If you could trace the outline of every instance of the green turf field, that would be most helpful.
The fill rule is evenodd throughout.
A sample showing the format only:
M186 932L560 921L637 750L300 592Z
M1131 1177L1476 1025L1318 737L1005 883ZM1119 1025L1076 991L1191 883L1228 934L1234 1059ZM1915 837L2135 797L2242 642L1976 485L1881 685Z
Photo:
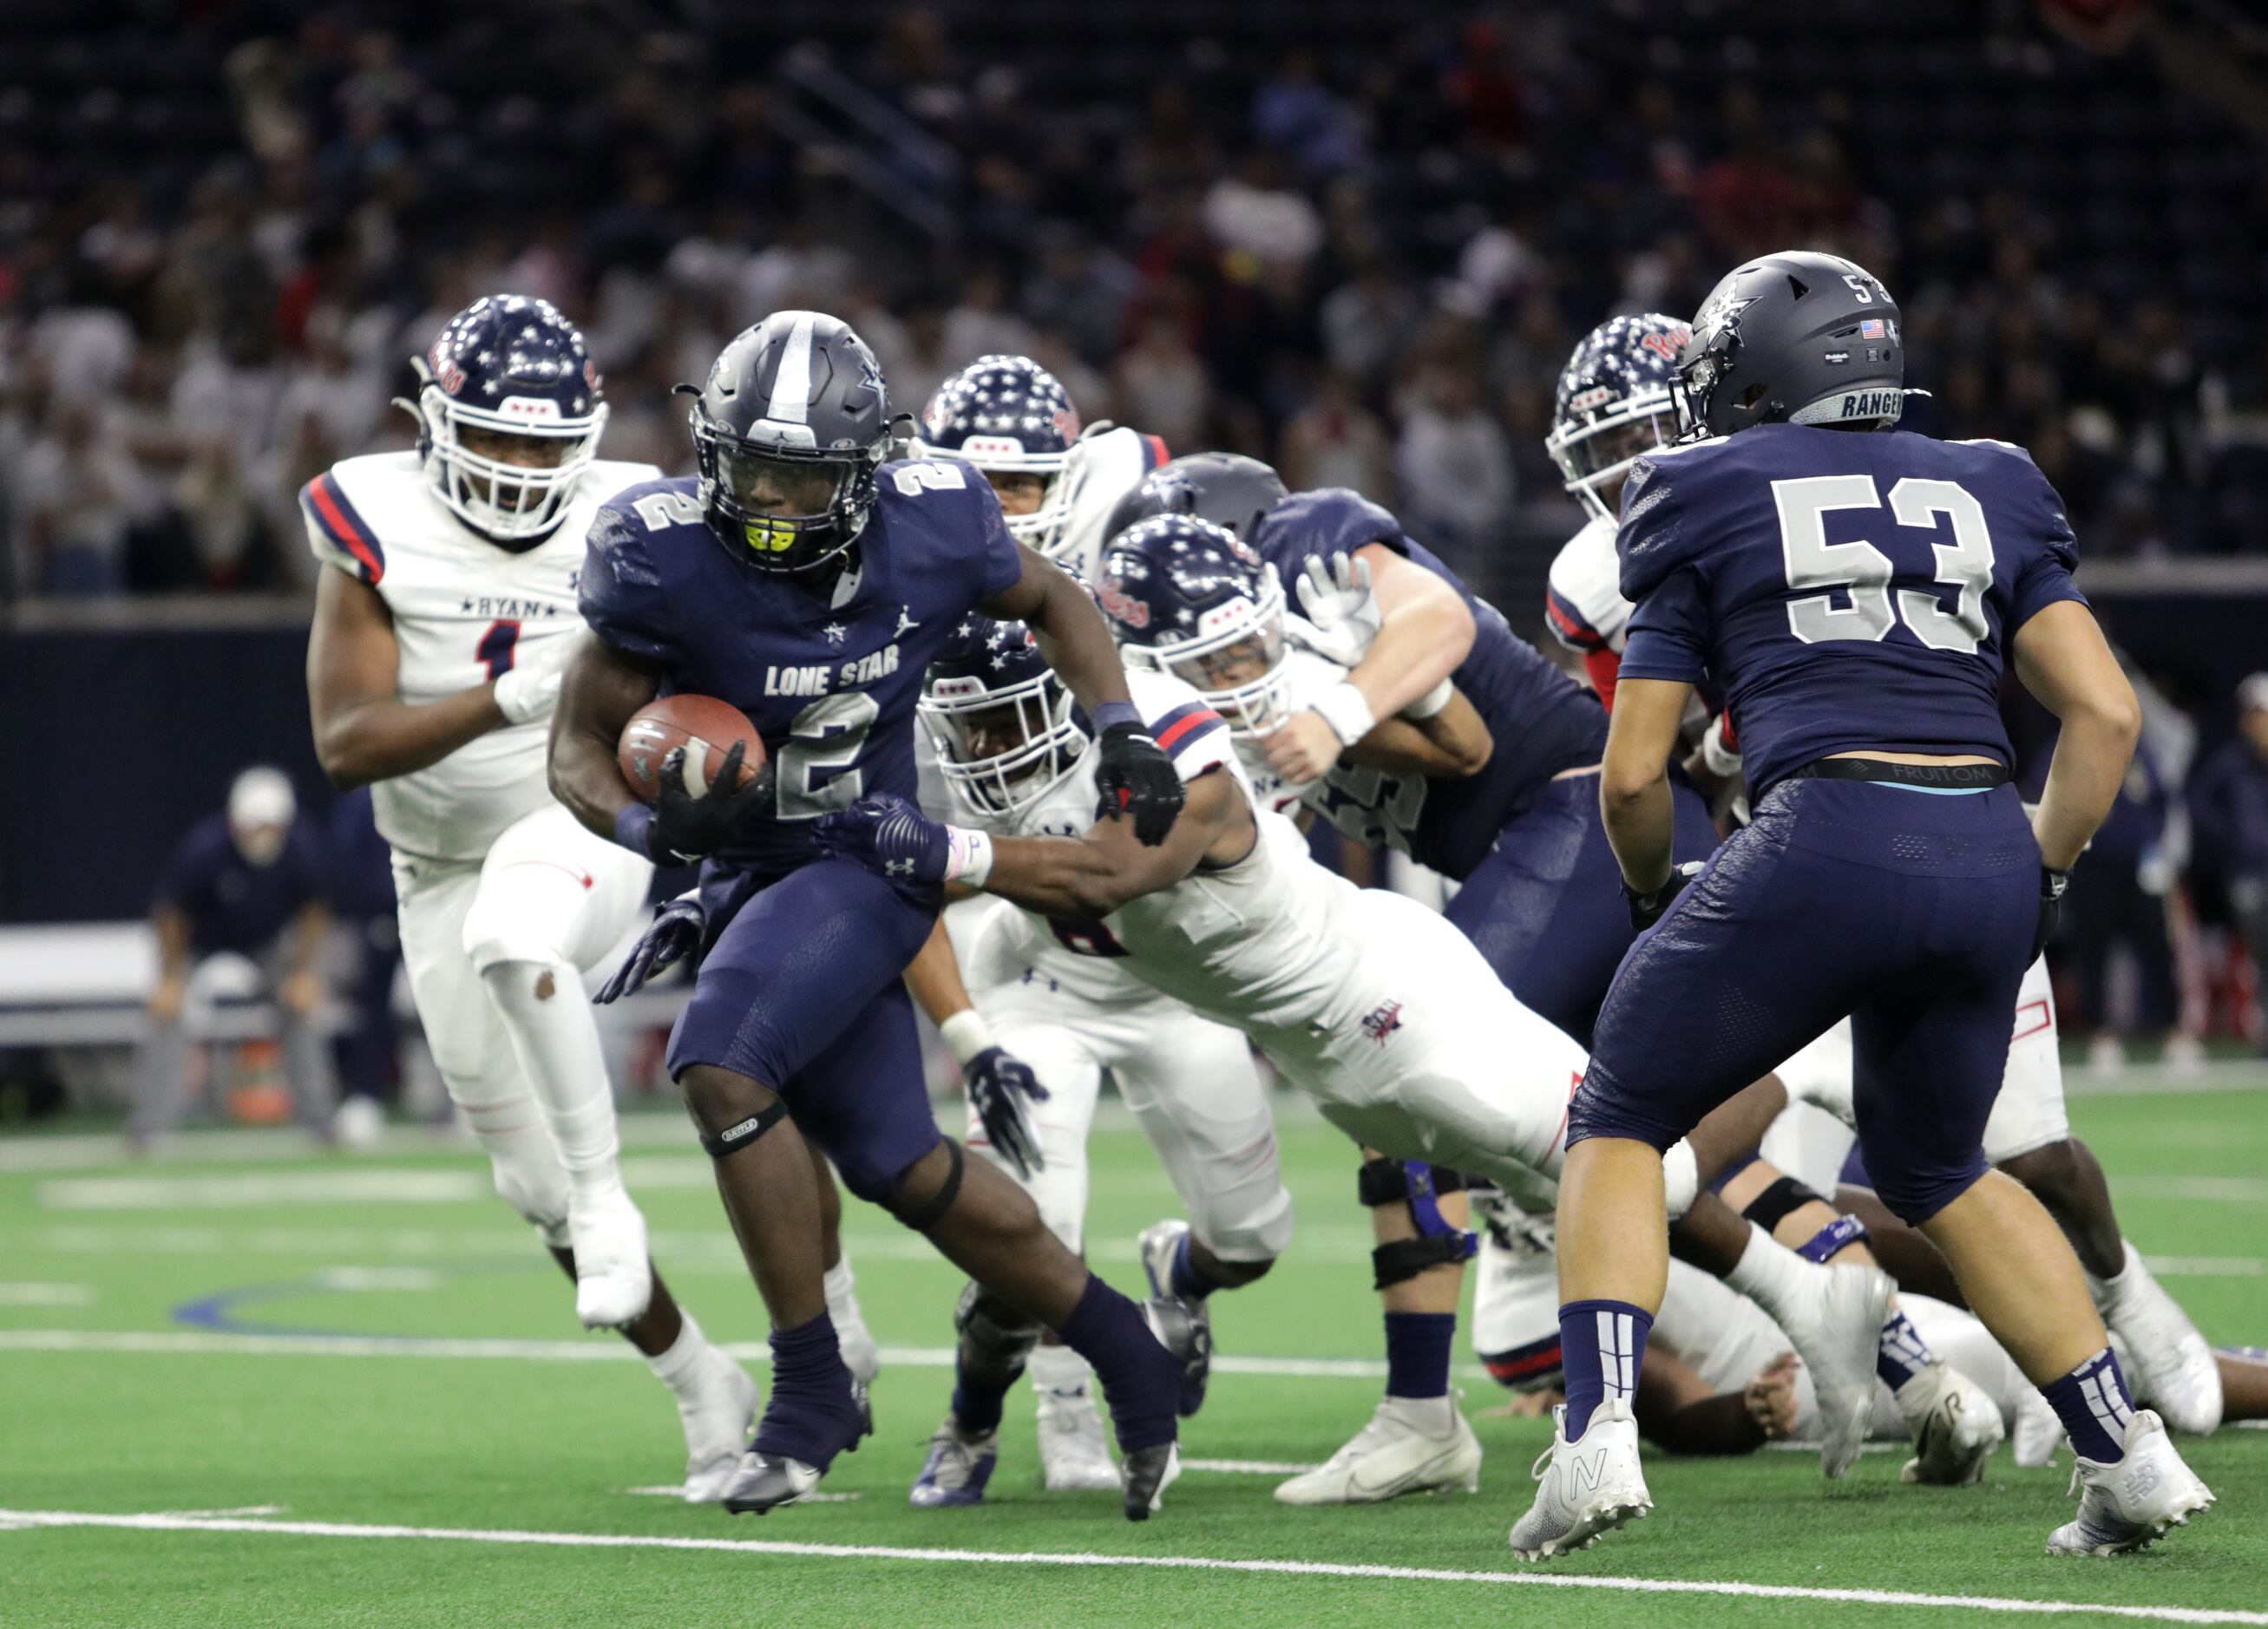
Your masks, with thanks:
M1771 1451L1739 1463L1651 1461L1655 1518L1550 1570L1521 1568L1503 1542L1549 1428L1530 1420L1476 1420L1489 1454L1482 1493L1325 1513L1275 1507L1266 1467L1319 1462L1366 1418L1379 1389L1377 1322L1346 1146L1317 1123L1287 1116L1284 1139L1300 1234L1270 1279L1215 1303L1223 1368L1183 1449L1198 1461L1146 1526L1123 1523L1113 1495L1042 1496L1026 1396L1012 1398L1002 1465L985 1508L917 1514L903 1500L950 1386L944 1350L956 1280L918 1242L873 1211L853 1211L849 1242L887 1366L875 1393L880 1434L827 1479L828 1501L739 1520L637 1491L681 1474L681 1440L666 1395L616 1339L580 1332L564 1283L486 1186L485 1166L468 1147L402 1131L375 1156L313 1156L284 1134L216 1134L135 1166L89 1136L21 1135L0 1142L0 1625L34 1625L921 1624L1365 1625L1541 1615L1557 1625L1984 1621L2104 1621L2102 1611L2161 1621L2268 1623L2268 1432L2231 1429L2186 1449L2223 1501L2198 1527L2142 1558L2050 1562L2040 1543L2069 1512L2066 1469L2019 1473L2002 1455L1978 1489L1902 1487L1895 1453L1870 1453L1846 1483L1822 1485L1812 1456ZM2214 1340L2268 1344L2268 1094L2255 1089L2079 1097L2073 1118L2110 1169L2127 1227ZM705 1161L671 1115L634 1120L628 1168L665 1271L713 1335L761 1350L762 1313L721 1223ZM1131 1236L1172 1201L1138 1135L1120 1126L1098 1134L1091 1236L1098 1266L1125 1288L1139 1283ZM1469 1412L1498 1400L1476 1371L1465 1378Z

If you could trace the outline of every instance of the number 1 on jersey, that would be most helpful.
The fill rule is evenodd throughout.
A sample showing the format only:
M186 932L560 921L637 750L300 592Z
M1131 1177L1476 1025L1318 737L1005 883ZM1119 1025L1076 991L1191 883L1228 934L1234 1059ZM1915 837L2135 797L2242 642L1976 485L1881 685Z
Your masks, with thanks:
M512 668L521 626L519 620L500 619L491 622L476 645L475 657L485 664L488 679L494 680Z

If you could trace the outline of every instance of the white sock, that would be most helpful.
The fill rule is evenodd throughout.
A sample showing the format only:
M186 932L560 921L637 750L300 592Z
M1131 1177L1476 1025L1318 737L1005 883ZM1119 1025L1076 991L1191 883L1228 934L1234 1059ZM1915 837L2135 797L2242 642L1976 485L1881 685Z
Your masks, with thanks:
M823 1278L823 1294L830 1317L839 1324L848 1318L864 1322L855 1295L855 1278L850 1259L844 1253L834 1267L826 1270Z
M1432 1437L1447 1436L1453 1431L1456 1411L1454 1391L1440 1397L1413 1398L1388 1395L1386 1400L1391 1410L1400 1420Z
M1766 1314L1785 1325L1784 1310L1793 1306L1801 1295L1808 1263L1776 1241L1762 1227L1751 1222L1749 1241L1737 1264L1723 1280L1727 1286L1755 1302Z
M615 1106L594 1018L579 978L571 967L510 960L489 966L482 976L524 1073L532 1087L576 1198L603 1196L620 1191L619 1139Z
M1044 1407L1051 1397L1087 1396L1090 1392L1091 1367L1082 1355L1067 1346L1052 1345L1043 1341L1034 1348L1027 1362L1033 1387L1040 1405Z
M2120 1272L2108 1278L2098 1278L2091 1272L2083 1270L2093 1300L2099 1312L2106 1317L2117 1308L2129 1288L2146 1280L2147 1275L2132 1243L2122 1239L2124 1257Z
M691 1312L681 1310L682 1324L679 1337L661 1354L646 1355L644 1361L654 1374L674 1391L681 1393L688 1390L702 1371L703 1359L712 1348Z

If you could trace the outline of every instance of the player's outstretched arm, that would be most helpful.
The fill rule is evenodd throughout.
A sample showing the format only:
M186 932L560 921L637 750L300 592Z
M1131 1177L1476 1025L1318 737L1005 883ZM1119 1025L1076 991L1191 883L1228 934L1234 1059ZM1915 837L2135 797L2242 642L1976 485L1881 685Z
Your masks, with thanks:
M405 703L396 695L400 651L389 612L377 590L335 569L320 570L307 659L307 680L316 756L333 785L343 789L415 772L436 763L460 746L510 722L497 700L496 681L477 686L428 703Z
M2140 730L2139 703L2087 605L2069 599L2049 604L2018 628L2013 645L2017 673L2028 690L2060 721L2062 725L2034 824L2045 865L2052 870L2068 871L2115 804Z
M616 750L622 730L633 715L659 694L659 679L654 671L587 631L577 639L577 648L566 670L552 721L548 772L552 792L590 831L610 839L616 838L618 817L639 801L620 773Z
M1142 845L1124 816L1101 819L1081 837L1008 837L993 839L992 869L982 885L985 891L1053 918L1098 921L1132 900L1182 881L1204 860L1230 864L1248 852L1255 836L1250 811L1239 784L1226 772L1204 774L1189 786L1185 807L1164 843L1154 847Z
M1449 701L1437 712L1420 720L1404 715L1384 719L1342 755L1345 759L1392 773L1446 779L1469 777L1486 766L1493 752L1493 735L1467 697L1452 686Z
M1670 880L1674 832L1674 809L1667 767L1692 686L1677 680L1628 679L1620 681L1602 763L1600 790L1602 818L1629 892L1635 897L1657 894Z
M1133 833L1143 846L1161 844L1183 805L1182 784L1170 760L1149 736L1130 701L1121 659L1104 618L1087 592L1057 566L1024 545L1017 545L1023 574L1016 583L979 606L985 613L998 619L1024 620L1036 635L1040 650L1097 726L1101 759L1097 781L1104 809L1130 816Z

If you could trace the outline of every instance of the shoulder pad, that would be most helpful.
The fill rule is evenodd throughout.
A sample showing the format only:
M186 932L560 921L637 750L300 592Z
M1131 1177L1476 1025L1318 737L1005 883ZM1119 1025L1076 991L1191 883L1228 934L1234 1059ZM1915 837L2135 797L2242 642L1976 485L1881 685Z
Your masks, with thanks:
M1563 546L1549 569L1546 619L1560 642L1580 651L1615 648L1620 642L1632 605L1621 593L1616 525L1598 517L1589 522Z
M1403 532L1394 514L1349 488L1324 488L1292 494L1277 504L1263 519L1253 541L1256 550L1273 558L1278 554L1300 557L1352 551L1370 542L1381 542L1400 550Z
M1650 452L1633 462L1621 498L1621 519L1616 538L1620 597L1635 604L1671 573L1687 565L1694 545L1692 530L1684 524L1683 506L1673 487L1673 475L1682 478L1693 466ZM1697 451L1717 442L1679 450L1680 454Z
M385 547L374 519L382 520L389 506L389 479L396 473L387 467L406 455L386 454L345 460L306 483L298 496L311 552L320 560L375 586L382 579L386 567Z

